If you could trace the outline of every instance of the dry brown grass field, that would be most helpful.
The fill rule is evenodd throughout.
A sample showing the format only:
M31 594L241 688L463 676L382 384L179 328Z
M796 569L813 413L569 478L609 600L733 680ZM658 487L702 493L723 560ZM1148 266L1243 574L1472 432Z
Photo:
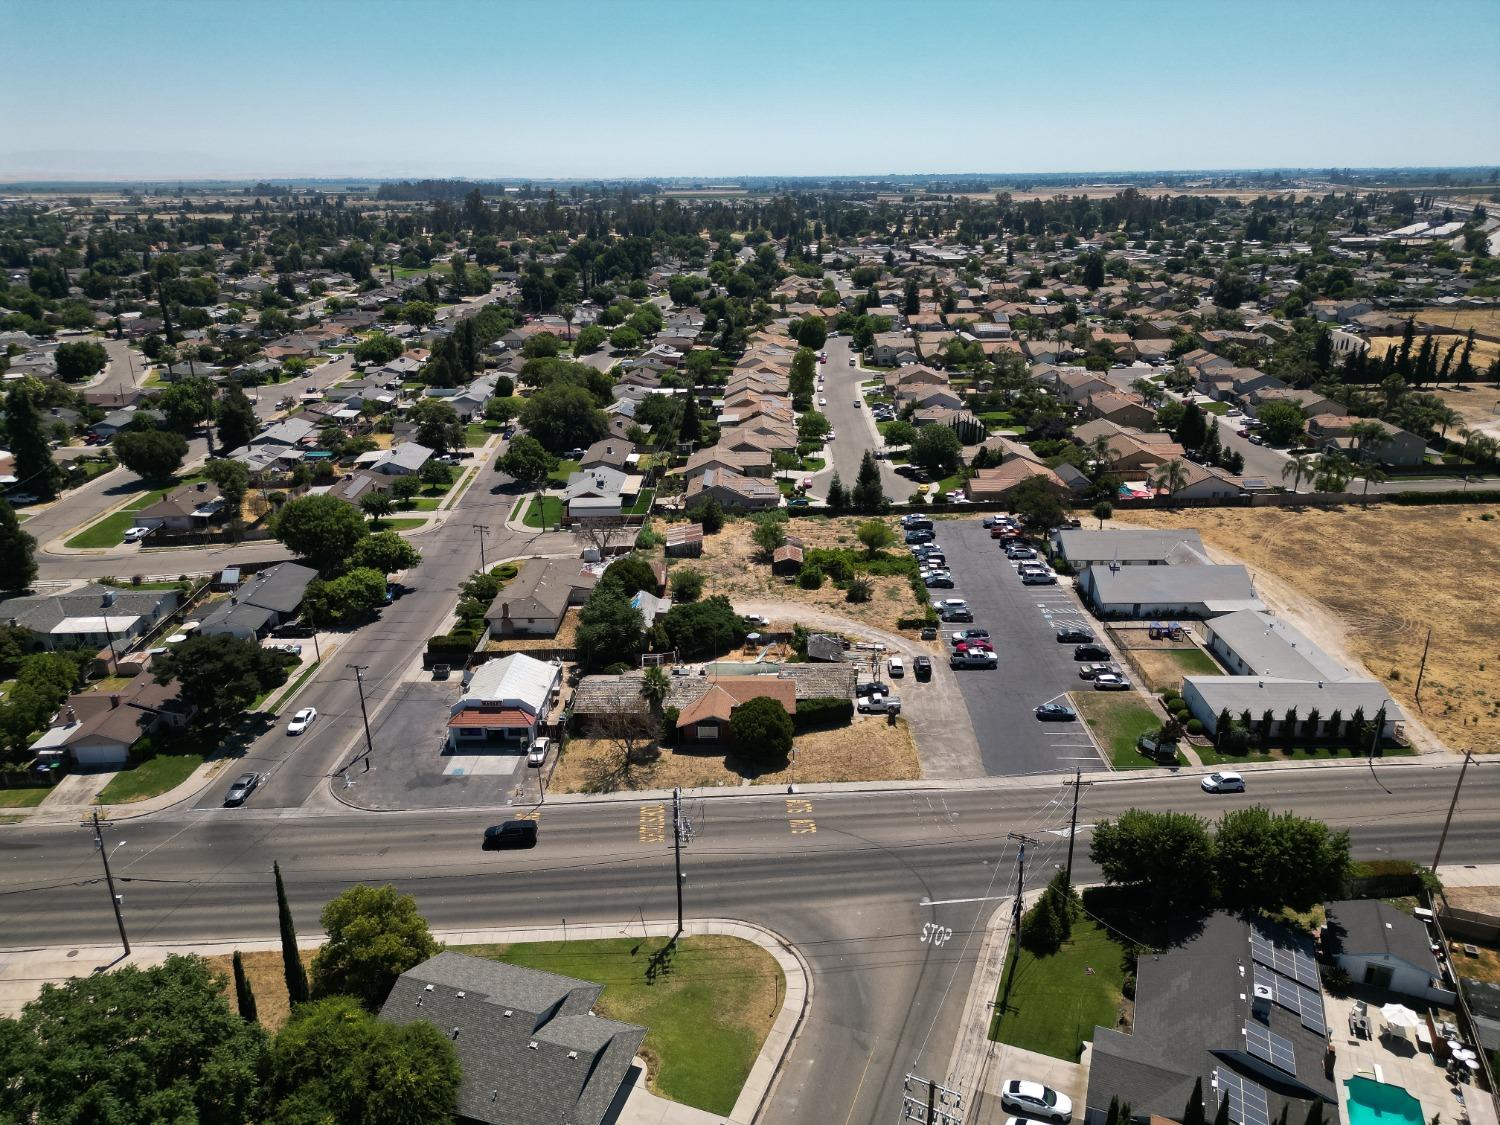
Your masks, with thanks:
M1379 507L1338 509L1211 509L1186 512L1131 512L1127 520L1137 526L1199 529L1208 548L1225 561L1239 561L1252 568L1261 599L1294 620L1333 655L1362 664L1408 712L1453 750L1500 751L1500 559L1500 510L1486 506ZM1415 701L1414 688L1428 627L1433 631L1419 708Z
M1479 333L1500 337L1500 308L1457 308L1435 307L1418 310L1414 315L1416 321L1466 331L1472 327Z
M1471 360L1472 365L1482 374L1485 368L1500 355L1500 344L1486 340L1476 339ZM1402 336L1369 336L1370 349L1369 354L1371 359L1383 357L1387 351L1400 346ZM1447 349L1456 339L1459 343L1459 353L1455 353L1454 362L1455 366L1464 346L1462 336L1436 336L1435 343L1440 362ZM1420 338L1413 343L1413 354L1421 345Z

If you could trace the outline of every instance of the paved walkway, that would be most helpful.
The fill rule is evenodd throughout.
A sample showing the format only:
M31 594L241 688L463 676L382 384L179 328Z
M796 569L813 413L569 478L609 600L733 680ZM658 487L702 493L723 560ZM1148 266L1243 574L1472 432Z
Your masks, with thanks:
M773 931L734 919L690 920L683 929L684 936L720 935L734 937L759 945L775 958L785 977L784 1001L728 1119L672 1102L646 1091L643 1077L638 1080L617 1120L628 1125L707 1125L724 1122L751 1125L773 1087L781 1065L800 1030L812 1000L812 974L798 951ZM237 949L246 952L280 949L278 939L229 942L136 944L128 957L121 957L119 945L0 951L0 1015L13 1016L46 985L126 964L144 966L159 964L172 954L224 955ZM670 937L677 928L670 920L641 922L634 918L618 923L447 931L434 931L433 936L447 946L606 939L639 934L652 937ZM306 950L322 943L324 934L300 934L300 946Z

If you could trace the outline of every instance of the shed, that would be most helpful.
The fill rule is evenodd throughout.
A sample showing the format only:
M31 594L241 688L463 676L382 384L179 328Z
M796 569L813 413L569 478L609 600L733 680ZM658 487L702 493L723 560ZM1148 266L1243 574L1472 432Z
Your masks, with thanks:
M1456 993L1446 985L1432 948L1432 940L1425 923L1385 902L1371 899L1326 903L1326 923L1321 936L1324 951L1357 984L1364 984L1439 1004L1452 1005Z
M801 570L803 563L803 552L801 547L793 544L785 544L773 551L771 568L773 573L780 576L794 576Z

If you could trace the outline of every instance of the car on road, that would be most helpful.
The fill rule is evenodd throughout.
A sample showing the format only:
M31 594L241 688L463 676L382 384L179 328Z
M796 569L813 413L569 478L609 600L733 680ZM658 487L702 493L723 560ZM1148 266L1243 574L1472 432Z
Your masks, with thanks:
M1100 691L1120 691L1129 690L1131 686L1130 682L1121 674L1114 672L1103 672L1095 676L1093 680L1094 689Z
M1250 433L1247 438L1247 439L1252 445L1261 446L1266 444L1265 439L1256 433Z
M856 358L851 357L848 362L848 366L856 366Z
M1243 777L1237 773L1228 771L1221 771L1205 776L1200 783L1203 790L1210 793L1245 792L1245 783Z
M826 352L820 352L818 358L819 362L826 362L828 357Z
M951 632L951 641L955 643L973 640L989 640L990 634L988 630L983 628L972 628L968 629Z
M863 401L857 394L852 401L855 408L859 408L863 405Z
M913 665L914 676L919 680L930 680L932 673L932 662L930 657L924 655L916 658Z
M533 847L537 842L538 834L538 823L534 820L508 820L500 824L488 827L483 834L483 848L486 850Z
M123 538L123 543L137 543L149 536L154 529L140 526L132 526L125 531Z
M261 779L259 774L252 772L247 772L235 778L225 795L223 804L227 807L239 806L246 800L258 785Z
M1058 628L1056 638L1059 643L1093 643L1095 638L1091 631L1080 627L1064 626Z
M905 674L905 669L904 660L900 657L894 656L888 659L888 669L889 675L893 678L903 678Z
M818 400L818 405L821 407L827 407L827 401L826 397L820 397Z
M1072 1101L1065 1095L1041 1083L1015 1079L1005 1082L1002 1088L1001 1102L1004 1109L1030 1118L1064 1125L1072 1119Z
M1083 643L1076 646L1073 653L1075 661L1100 661L1110 659L1110 653L1108 649L1098 644Z
M305 732L317 717L317 710L312 707L307 707L296 712L289 723L287 730L288 735L299 735Z
M1069 706L1059 703L1044 703L1035 708L1035 717L1041 721L1060 721L1064 722L1076 720L1077 713Z

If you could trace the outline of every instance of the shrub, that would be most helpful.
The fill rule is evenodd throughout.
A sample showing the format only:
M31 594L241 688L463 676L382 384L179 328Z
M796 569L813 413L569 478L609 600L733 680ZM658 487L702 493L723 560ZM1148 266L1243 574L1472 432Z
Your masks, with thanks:
M1165 705L1169 707L1177 700L1181 699L1180 691L1172 688L1164 689L1159 695Z
M683 602L694 602L701 596L704 586L704 576L699 572L690 568L683 568L672 573L671 582L671 591L674 601Z
M785 762L790 753L794 733L793 720L778 700L763 696L748 700L734 709L730 721L730 735L738 756L755 766L778 766Z
M1200 719L1192 718L1186 721L1186 729L1188 734L1193 735L1201 735L1204 729L1204 725Z
M824 580L824 571L814 563L805 563L800 571L797 579L799 587L808 590L815 590L822 587Z
M663 710L659 735L659 741L665 745L671 745L675 740L677 733L677 723L680 717L680 710L673 706L666 706Z
M817 697L798 701L796 712L793 717L794 728L798 731L824 725L837 725L851 721L854 713L854 705L851 699L840 697Z
M848 583L846 589L846 600L851 603L862 603L869 602L873 595L873 584L867 578L857 578Z

